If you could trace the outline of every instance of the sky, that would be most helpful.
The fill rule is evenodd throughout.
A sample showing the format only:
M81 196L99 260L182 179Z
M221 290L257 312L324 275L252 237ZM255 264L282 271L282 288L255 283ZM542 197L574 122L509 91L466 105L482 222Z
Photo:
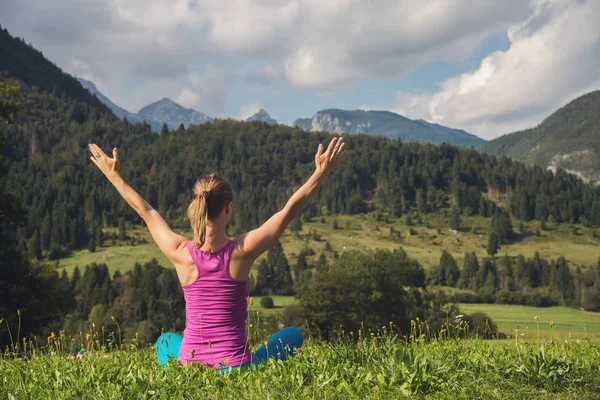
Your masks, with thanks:
M94 82L100 91L118 105L133 112L164 97L217 118L245 118L262 108L281 123L291 124L297 117L306 118L325 108L387 110L471 132L487 139L539 124L547 116L577 96L600 88L600 0L585 0L219 0L1 0L0 22L12 35L24 38L63 70Z

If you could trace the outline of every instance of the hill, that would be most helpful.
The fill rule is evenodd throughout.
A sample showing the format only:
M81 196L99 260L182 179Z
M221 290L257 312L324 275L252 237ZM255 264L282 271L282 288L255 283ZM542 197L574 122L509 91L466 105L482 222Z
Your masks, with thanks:
M600 155L600 91L595 91L582 96L572 101L552 114L536 127L500 137L485 144L483 151L496 155L503 155L530 165L536 165L553 170L560 168L577 175L586 181L596 184L600 183L600 165L597 160Z
M11 36L9 32L0 26L0 79L5 72L10 78L17 79L29 86L34 86L48 92L55 92L58 96L62 95L89 104L103 112L109 112L108 108L98 99L85 89L75 78L64 72L54 64L43 56L43 54L21 39Z
M479 148L484 144L485 140L461 130L454 129L420 120L412 120L400 115L387 111L367 111L359 110L351 111L335 109L328 109L317 112L312 118L304 119L300 118L293 122L295 126L307 131L328 131L338 133L363 133L369 135L384 136L393 139L400 139L405 142L427 142L438 145L442 143L446 143L458 146Z
M302 250L310 249L310 254L307 258L309 265L316 265L321 254L325 255L330 263L335 261L335 256L351 249L371 250L381 248L392 250L401 247L427 271L438 265L443 251L448 251L462 267L466 253L474 252L481 260L487 257L486 249L489 218L475 217L463 218L461 231L455 234L449 230L450 222L448 217L433 214L423 218L423 223L409 226L400 217L386 221L377 221L374 214L328 216L304 223L301 232L286 231L281 239L285 254L291 265L295 265ZM539 237L534 234L541 224L533 221L524 225L525 233L521 234L513 241L502 246L499 255L533 257L536 251L544 258L553 259L563 256L574 269L578 266L591 266L596 264L598 257L597 249L600 244L600 238L595 237L595 229L578 226L576 235L566 224L552 226L548 225ZM100 262L107 264L112 275L118 269L123 272L131 270L136 262L144 262L156 258L163 267L171 268L171 264L153 241L147 230L142 228L129 232L130 237L136 241L128 240L112 244L111 234L117 234L115 229L104 230L106 238L93 253L86 250L77 251L59 260L59 268L67 271L70 276L75 267ZM192 237L187 226L178 232L186 237ZM338 229L331 228L335 219ZM259 266L260 258L254 265ZM413 234L408 234L412 228Z
M87 144L92 140L107 149L115 146L120 148L125 178L176 227L184 227L182 219L189 201L189 193L198 174L219 171L230 179L236 192L237 213L232 225L233 232L253 228L282 207L292 191L312 174L315 148L330 138L328 133L305 133L289 127L226 120L194 126L165 136L152 134L147 124L132 125L125 121L104 118L84 103L22 87L28 106L23 108L13 126L4 129L16 148L6 156L11 166L6 183L16 195L26 200L29 208L29 225L18 231L21 241L39 243L42 255L54 257L70 250L85 248L102 227L117 226L122 219L136 223L140 220L133 211L128 209L90 163L87 154ZM596 226L600 225L600 191L567 174L548 174L538 167L527 168L520 164L481 154L474 150L415 143L406 144L379 137L351 134L346 140L350 153L349 158L319 191L315 199L302 213L305 220L332 214L359 214L376 209L380 214L397 217L415 210L424 216L457 205L465 215L492 216L497 208L495 201L503 201L514 217L525 221L551 218L556 222L583 222Z

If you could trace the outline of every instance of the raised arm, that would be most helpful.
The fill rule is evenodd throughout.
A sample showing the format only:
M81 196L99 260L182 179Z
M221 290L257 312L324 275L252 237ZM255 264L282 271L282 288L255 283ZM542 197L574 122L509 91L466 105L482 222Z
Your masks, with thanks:
M116 188L123 198L142 218L146 224L153 238L161 250L176 266L184 261L181 256L181 248L187 244L187 240L183 237L173 232L158 212L151 207L134 189L130 187L120 175L118 171L119 163L118 152L117 148L113 148L113 159L109 158L96 144L90 144L89 149L92 154L90 158Z
M258 228L239 236L237 240L241 253L241 257L247 261L252 262L259 256L273 246L285 230L291 221L311 199L316 191L323 183L328 175L339 163L346 156L345 145L342 138L332 138L326 152L323 152L323 144L319 145L315 160L316 168L313 174L302 187L297 190L291 197L283 208Z

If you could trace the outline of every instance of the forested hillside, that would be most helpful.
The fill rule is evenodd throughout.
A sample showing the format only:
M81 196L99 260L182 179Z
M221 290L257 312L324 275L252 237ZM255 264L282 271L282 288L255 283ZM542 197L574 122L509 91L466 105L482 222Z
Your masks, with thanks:
M537 127L506 135L489 142L484 146L483 150L493 155L504 155L525 163L551 169L562 168L580 176L587 181L594 183L600 182L600 167L598 163L598 156L600 152L600 91L595 91L582 96L574 100L548 117Z
M11 152L2 154L11 166L6 183L13 193L23 199L29 210L29 224L18 232L18 238L38 255L85 247L102 227L117 226L122 218L138 223L138 219L89 161L87 147L88 142L97 142L106 149L119 147L126 179L175 226L183 226L184 212L191 198L192 185L200 174L219 171L230 179L237 194L232 230L239 231L256 226L281 207L295 188L312 173L314 152L320 142L326 142L330 136L324 133L307 133L290 127L230 121L219 121L161 135L152 133L148 125L133 125L102 113L88 104L21 85L22 110L13 126L1 128L15 145ZM399 141L361 135L351 135L346 138L350 152L349 158L320 191L303 215L305 219L328 213L356 214L372 209L398 216L413 208L422 214L447 208L462 209L464 213L490 216L495 213L495 200L506 204L514 218L600 224L600 190L560 170L556 174L538 167L528 167L504 158L500 159L471 150L417 143L404 144Z

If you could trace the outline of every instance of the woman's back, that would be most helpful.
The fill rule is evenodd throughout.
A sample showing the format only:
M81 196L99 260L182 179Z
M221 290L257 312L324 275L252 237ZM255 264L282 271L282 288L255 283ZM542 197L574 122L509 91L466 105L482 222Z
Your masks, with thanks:
M237 240L231 239L224 247L215 252L205 252L201 250L196 250L192 241L187 244L187 248L197 268L198 276L195 281L182 287L186 304L186 326L183 339L179 353L179 358L184 364L200 362L205 366L219 368L238 365L251 361L251 354L247 338L246 318L247 314L247 301L249 293L250 281L238 281L230 277L227 270Z

